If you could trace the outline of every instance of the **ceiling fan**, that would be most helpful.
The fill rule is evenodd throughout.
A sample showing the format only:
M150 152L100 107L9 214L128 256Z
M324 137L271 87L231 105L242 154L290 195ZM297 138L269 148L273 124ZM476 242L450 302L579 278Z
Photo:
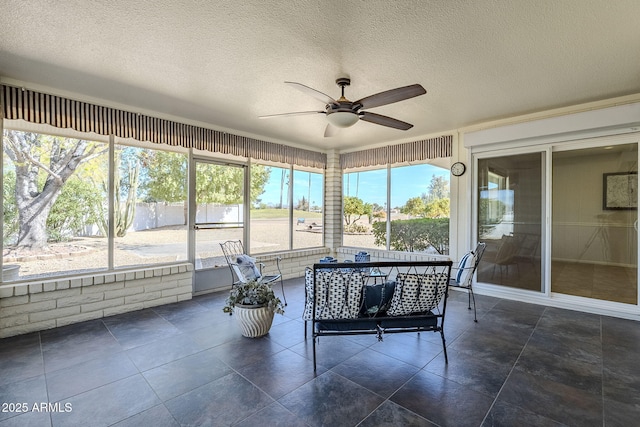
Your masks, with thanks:
M362 110L381 106L397 102L425 94L426 90L419 84L415 84L397 88L374 94L353 102L344 97L345 86L350 86L350 78L343 77L337 79L336 83L341 89L341 97L337 100L317 90L300 83L290 82L285 83L319 100L325 104L325 109L318 111L304 111L260 116L259 118L265 118L317 114L325 114L329 122L325 130L324 137L334 136L340 128L346 128L355 124L359 119L376 124L402 130L409 130L413 125L390 117Z

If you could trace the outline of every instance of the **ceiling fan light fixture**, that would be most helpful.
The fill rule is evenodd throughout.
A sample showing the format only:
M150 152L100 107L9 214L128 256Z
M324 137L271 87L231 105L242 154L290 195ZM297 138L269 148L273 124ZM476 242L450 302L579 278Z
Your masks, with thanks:
M341 128L346 128L351 126L355 124L359 119L358 114L348 111L336 111L338 112L327 113L327 120L334 126Z

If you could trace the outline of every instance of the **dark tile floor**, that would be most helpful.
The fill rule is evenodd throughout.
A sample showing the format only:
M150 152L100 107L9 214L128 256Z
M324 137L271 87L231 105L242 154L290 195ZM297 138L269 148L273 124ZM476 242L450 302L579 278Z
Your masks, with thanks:
M193 300L7 339L0 341L0 426L221 426L436 426L637 426L640 415L640 326L638 322L478 296L479 323L474 323L466 304L466 295L452 290L445 325L450 362L445 365L439 335L431 333L389 335L380 343L371 335L351 337L323 337L318 344L318 371L314 375L311 359L311 340L304 340L302 279L285 283L289 305L284 316L277 316L268 337L256 339L241 338L232 318L221 311L226 292L197 297Z

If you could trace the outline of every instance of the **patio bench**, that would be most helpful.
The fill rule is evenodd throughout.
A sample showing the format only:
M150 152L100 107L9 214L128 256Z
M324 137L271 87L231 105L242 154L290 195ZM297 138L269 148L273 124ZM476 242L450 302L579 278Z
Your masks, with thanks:
M316 341L323 336L374 334L381 342L385 333L419 332L426 331L439 332L441 336L445 360L448 360L443 329L452 261L418 261L414 262L398 261L399 262L337 263L318 263L305 269L305 306L303 317L305 324L305 339L307 334L307 323L311 321L314 371L316 367ZM384 278L381 283L377 283L379 278Z

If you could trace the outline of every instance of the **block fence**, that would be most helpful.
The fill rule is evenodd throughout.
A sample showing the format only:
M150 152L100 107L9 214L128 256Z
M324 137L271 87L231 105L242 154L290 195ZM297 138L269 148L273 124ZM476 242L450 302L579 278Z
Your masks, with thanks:
M90 276L82 277L52 279L40 282L33 282L0 286L0 338L53 328L75 323L185 300L192 299L192 285L193 267L189 262L168 267L158 267L125 272L94 273Z

